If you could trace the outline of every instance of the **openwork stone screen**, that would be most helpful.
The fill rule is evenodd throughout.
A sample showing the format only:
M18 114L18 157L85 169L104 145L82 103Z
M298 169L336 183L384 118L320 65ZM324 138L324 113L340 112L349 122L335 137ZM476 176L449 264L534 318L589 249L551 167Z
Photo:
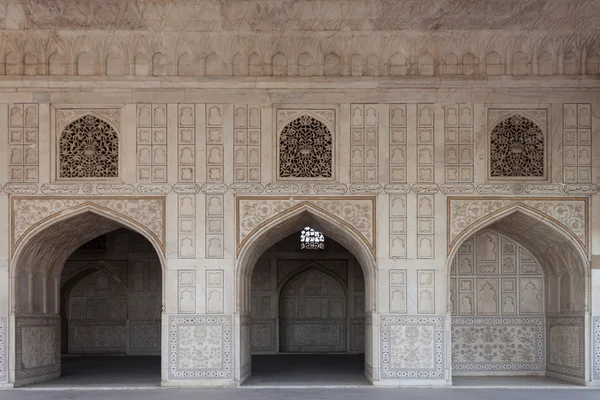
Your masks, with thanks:
M60 178L113 178L118 177L118 136L112 126L100 119L92 115L86 115L69 124L63 131L60 138L59 173Z
M497 124L491 133L490 144L490 171L491 177L544 177L544 137L540 128L530 120L519 115L514 115Z
M316 231L309 227L305 227L301 232L300 240L301 244L301 249L314 250L321 250L325 248L324 235L320 232Z
M328 178L332 177L332 136L329 130L323 123L312 117L306 115L300 117L285 126L281 133L279 141L279 178Z

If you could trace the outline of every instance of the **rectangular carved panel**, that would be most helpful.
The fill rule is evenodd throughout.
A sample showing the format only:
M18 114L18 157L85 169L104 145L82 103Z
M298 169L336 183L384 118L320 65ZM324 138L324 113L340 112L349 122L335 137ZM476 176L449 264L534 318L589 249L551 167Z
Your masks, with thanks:
M9 104L8 132L8 180L11 182L38 182L39 164L39 129L38 104Z
M196 174L196 139L195 104L178 104L178 182L195 182Z
M259 105L236 105L234 113L234 182L260 182L261 176L261 111Z
M406 104L390 104L389 153L389 169L390 182L399 183L406 183L407 179L407 137Z
M351 142L350 146L351 174L351 182L377 182L378 178L378 140L379 132L378 111L375 104L351 104Z
M563 144L564 182L569 183L590 183L592 176L592 134L591 111L591 104L573 103L567 103L563 105Z
M166 104L155 104L143 103L137 105L137 134L136 138L137 142L137 178L139 182L163 183L167 182L167 109Z
M452 104L444 106L445 162L445 182L473 182L474 150L473 111L473 104Z

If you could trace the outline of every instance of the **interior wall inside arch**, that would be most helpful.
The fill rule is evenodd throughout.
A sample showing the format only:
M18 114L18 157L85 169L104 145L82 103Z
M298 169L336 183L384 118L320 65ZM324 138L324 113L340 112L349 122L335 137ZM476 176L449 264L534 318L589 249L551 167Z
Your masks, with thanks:
M365 281L361 266L351 252L331 238L324 237L324 249L302 249L300 230L270 247L257 261L252 271L251 288L250 345L252 354L269 354L281 352L361 353L365 352Z
M577 252L574 241L567 238L547 224L522 213L518 212L503 218L467 239L457 251L451 264L449 298L452 315L452 362L453 374L480 374L484 371L496 374L544 374L548 372L584 378L584 355L581 351L586 293L585 280L586 269Z

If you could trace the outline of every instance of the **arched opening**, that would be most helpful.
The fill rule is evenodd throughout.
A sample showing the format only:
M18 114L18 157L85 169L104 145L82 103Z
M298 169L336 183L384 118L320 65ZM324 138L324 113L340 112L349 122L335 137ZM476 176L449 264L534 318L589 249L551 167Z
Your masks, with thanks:
M451 315L452 333L451 348L453 383L459 385L470 380L464 376L514 376L527 377L536 376L560 379L580 383L585 382L585 359L584 344L585 316L589 292L587 279L589 266L585 253L578 242L560 226L530 210L517 205L489 219L473 225L453 248L450 255L449 292L448 308Z
M18 244L11 264L12 295L11 304L15 320L14 386L22 386L60 378L45 385L83 385L106 386L124 385L143 386L159 386L161 379L161 320L163 301L162 251L154 236L139 226L95 207L84 206L78 211L50 219L33 231L27 233Z
M333 223L330 216L313 207L305 206L266 224L241 247L237 272L237 305L240 316L240 369L236 373L236 379L249 385L324 384L346 385L367 384L377 378L373 376L374 350L372 317L375 305L374 296L375 262L371 250L343 223Z

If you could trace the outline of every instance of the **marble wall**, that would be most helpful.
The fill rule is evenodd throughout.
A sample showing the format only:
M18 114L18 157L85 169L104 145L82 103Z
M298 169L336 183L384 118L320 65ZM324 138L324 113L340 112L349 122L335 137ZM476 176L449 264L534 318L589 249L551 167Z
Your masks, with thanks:
M251 291L251 349L253 353L302 352L335 352L360 353L364 352L364 301L364 278L361 266L353 255L340 244L329 238L325 239L323 250L302 250L299 232L285 239L272 247L258 260L252 272Z
M74 354L87 353L110 353L143 355L160 354L161 332L162 285L161 270L156 253L149 242L139 234L126 230L119 230L97 238L78 249L67 261L63 270L62 281L62 296L65 300L65 307L62 317L65 322L62 334L67 336L68 347L62 351Z

